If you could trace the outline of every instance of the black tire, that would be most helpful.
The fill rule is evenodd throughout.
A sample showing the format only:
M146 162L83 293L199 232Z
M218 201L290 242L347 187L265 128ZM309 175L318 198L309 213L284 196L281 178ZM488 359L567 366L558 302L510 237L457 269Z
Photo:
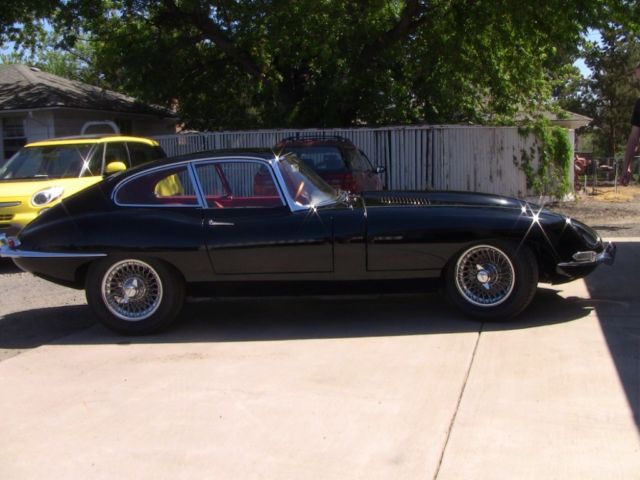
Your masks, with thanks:
M167 327L178 315L184 303L184 283L180 275L170 266L155 259L139 257L109 257L91 264L86 277L85 289L87 301L90 307L104 325L119 333L129 335L140 335L152 333Z
M483 320L501 321L510 319L521 313L529 304L536 293L538 281L538 265L535 256L527 246L498 241L489 241L476 244L465 248L452 258L445 270L445 290L448 298L455 306L468 315Z

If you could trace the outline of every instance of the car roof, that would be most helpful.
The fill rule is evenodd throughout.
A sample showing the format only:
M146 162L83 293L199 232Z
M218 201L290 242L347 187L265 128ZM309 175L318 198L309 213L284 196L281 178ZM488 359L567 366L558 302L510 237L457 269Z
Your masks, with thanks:
M127 176L139 173L144 171L177 163L186 162L194 160L207 159L214 159L232 157L251 159L261 159L267 161L272 160L278 156L272 150L255 148L252 149L245 148L241 149L234 149L212 150L192 153L155 160L123 171L122 174Z
M264 148L238 148L234 149L226 149L212 150L190 153L172 157L168 159L167 163L171 163L175 161L186 160L194 160L212 158L212 159L233 156L258 158L268 160L274 159L277 155L273 150Z
M283 139L277 143L276 147L296 147L319 146L338 146L356 148L352 141L344 137L336 135L316 136L314 135L302 136L288 137Z
M28 148L35 147L80 144L91 144L115 142L132 142L143 143L152 146L159 146L158 142L149 138L124 135L114 134L93 134L89 135L84 135L64 137L60 137L28 143L24 146Z
M271 150L267 149L235 149L213 150L192 153L160 159L149 162L136 166L106 177L106 181L110 182L115 180L119 181L128 177L142 173L148 170L152 170L179 163L203 159L213 159L231 157L250 159L261 159L267 161L273 160L277 156Z

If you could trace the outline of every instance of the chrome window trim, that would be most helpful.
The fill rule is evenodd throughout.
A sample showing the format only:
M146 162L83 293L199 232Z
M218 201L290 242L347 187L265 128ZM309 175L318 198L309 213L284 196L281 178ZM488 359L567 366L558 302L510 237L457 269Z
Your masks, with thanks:
M203 190L198 178L194 162L189 162L188 165L189 176L194 186L198 200L199 207L202 209L208 208L207 207L206 197Z
M311 210L312 206L304 206L299 204L291 197L287 188L286 187L286 183L279 168L278 169L277 163L285 156L275 155L273 160L270 160L269 162L277 178L277 182L286 199L287 204L291 212L304 211Z

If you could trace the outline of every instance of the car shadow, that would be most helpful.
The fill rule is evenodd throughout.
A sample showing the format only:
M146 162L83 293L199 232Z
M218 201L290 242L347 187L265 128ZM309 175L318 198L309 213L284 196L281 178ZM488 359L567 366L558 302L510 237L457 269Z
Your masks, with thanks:
M0 275L5 274L11 274L18 273L22 272L14 263L11 259L4 258L0 258Z
M157 334L138 337L120 336L97 324L88 307L84 305L65 306L15 312L0 317L0 349L21 349L32 348L48 343L64 345L181 343L200 342L236 342L371 337L452 333L481 332L483 323L464 317L437 294L422 295L394 295L372 296L220 299L192 300L187 303L179 319L172 328ZM577 320L587 316L594 307L582 299L565 299L558 295L558 289L540 288L533 302L524 314L510 322L489 324L491 330L504 330L528 328Z
M607 232L616 232L618 233L623 232L626 230L632 230L632 226L622 225L617 226L613 225L595 225L591 227L600 233L606 235Z

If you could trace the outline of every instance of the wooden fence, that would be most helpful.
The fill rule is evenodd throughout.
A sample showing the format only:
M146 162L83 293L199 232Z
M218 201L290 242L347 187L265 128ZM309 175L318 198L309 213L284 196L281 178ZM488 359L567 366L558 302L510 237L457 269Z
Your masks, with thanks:
M305 130L269 130L214 132L181 134L155 137L170 156L201 151L232 148L270 148L283 138L297 135L338 135L348 138L367 154L374 165L386 166L386 172L383 176L383 182L389 189L410 190L449 190L474 191L523 197L532 195L527 190L525 173L518 167L524 154L529 155L534 151L535 139L520 134L517 127L440 126L417 126L380 128Z

